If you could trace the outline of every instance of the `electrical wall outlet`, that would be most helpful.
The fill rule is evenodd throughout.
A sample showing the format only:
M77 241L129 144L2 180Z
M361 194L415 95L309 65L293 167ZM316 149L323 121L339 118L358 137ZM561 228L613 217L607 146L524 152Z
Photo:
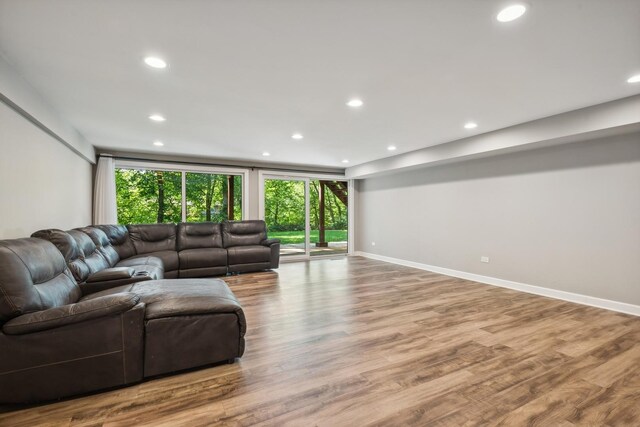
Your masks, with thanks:
M485 263L489 263L489 257L485 256L483 256L480 258L481 262Z

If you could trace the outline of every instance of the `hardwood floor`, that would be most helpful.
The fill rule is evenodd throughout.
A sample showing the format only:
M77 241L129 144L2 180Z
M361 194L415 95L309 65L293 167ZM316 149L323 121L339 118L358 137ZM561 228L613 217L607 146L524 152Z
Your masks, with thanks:
M0 426L64 425L81 426L209 426L213 425L378 426L413 425L446 426L501 425L579 426L640 426L640 318L499 288L396 265L355 257L341 259L285 264L275 272L249 274L226 278L243 305L248 323L246 354L236 364L216 366L152 380L130 387L29 408L4 408L0 416Z

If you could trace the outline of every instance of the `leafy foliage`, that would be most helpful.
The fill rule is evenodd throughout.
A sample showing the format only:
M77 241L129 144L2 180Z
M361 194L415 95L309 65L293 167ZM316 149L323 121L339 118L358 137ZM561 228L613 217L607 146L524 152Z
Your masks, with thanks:
M265 221L267 222L269 231L291 231L304 230L305 226L305 186L303 181L282 180L272 179L266 179L264 184L265 202Z
M123 224L146 223L176 223L182 221L182 172L164 171L156 170L116 169L116 193L118 221ZM218 222L227 219L228 197L227 198L228 182L227 175L188 172L185 177L186 187L187 221L211 221ZM241 219L242 211L242 176L232 176L234 187L233 208L235 220Z
M142 170L116 169L116 193L118 222L124 224L149 223L161 223L180 222L182 217L182 195L181 172Z
M218 222L229 219L227 216L228 208L228 191L229 181L227 175L196 173L187 172L186 175L186 182L187 222L209 221ZM231 177L234 186L233 209L234 214L232 219L238 220L242 219L242 177L238 175Z
M304 231L305 225L304 208L305 202L304 185L303 181L269 179L265 181L265 218L270 232L287 231ZM334 193L327 190L325 194L325 229L342 230L347 230L347 208ZM312 180L310 184L310 223L312 229L318 229L319 223L319 199L320 185L318 180Z

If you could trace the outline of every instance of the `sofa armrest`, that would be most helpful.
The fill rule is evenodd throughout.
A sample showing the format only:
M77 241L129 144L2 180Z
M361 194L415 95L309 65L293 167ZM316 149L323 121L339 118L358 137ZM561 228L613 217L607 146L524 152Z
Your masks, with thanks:
M114 267L105 269L90 275L85 282L90 283L110 281L126 279L131 278L135 273L135 269L128 267Z
M79 285L84 296L104 290L139 282L156 279L157 274L153 272L158 267L148 266L150 271L144 270L136 270L135 268L125 267L118 268L118 267L106 269L94 274L85 282ZM120 272L115 271L120 269Z
M279 267L280 249L280 239L268 239L263 241L263 245L270 247L270 269L274 269ZM264 243L268 241L268 244Z
M262 241L261 240L261 245L266 246L272 246L273 244L280 243L280 239L266 239Z
M89 300L36 312L28 313L12 319L7 322L3 325L3 332L8 335L16 335L32 333L55 328L124 312L134 307L139 302L140 297L133 293L118 293Z

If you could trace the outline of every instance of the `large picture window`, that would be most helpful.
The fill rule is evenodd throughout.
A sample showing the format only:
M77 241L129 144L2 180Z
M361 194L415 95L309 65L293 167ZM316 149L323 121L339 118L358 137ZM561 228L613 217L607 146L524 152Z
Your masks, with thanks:
M115 175L116 185L116 196L118 220L119 224L198 222L207 221L220 222L224 220L242 220L244 210L243 201L244 185L243 172L227 171L219 171L204 172L125 165L116 165Z
M182 221L182 172L156 170L116 169L116 194L118 222L122 224L153 223L173 223Z
M192 221L196 222L207 221L220 222L224 220L242 220L242 177L237 175L229 175L186 172L186 204L187 208L186 217L188 222Z

